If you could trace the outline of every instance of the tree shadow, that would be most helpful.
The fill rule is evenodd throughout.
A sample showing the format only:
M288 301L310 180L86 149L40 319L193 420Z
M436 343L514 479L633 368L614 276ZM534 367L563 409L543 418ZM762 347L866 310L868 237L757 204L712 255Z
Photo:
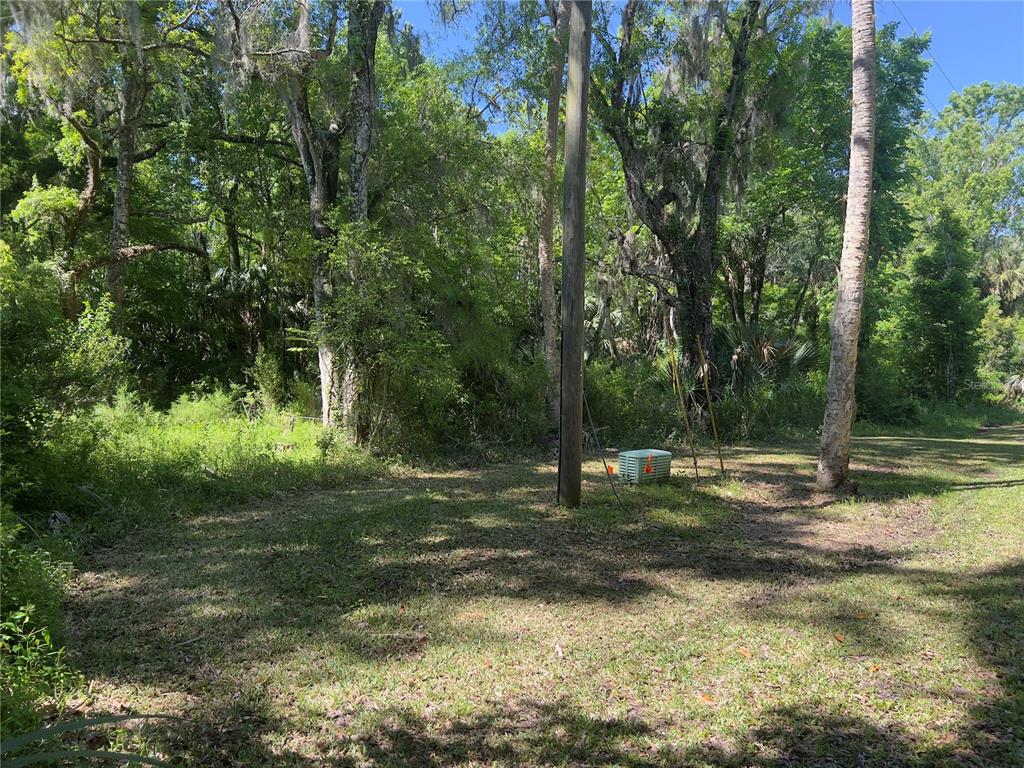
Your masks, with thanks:
M825 537L810 530L834 521L830 500L795 493L789 505L774 498L724 499L710 483L675 478L670 487L626 491L623 511L596 472L587 473L589 506L572 513L551 506L552 473L545 468L510 465L379 480L343 490L285 498L169 522L157 533L143 529L90 556L82 582L71 599L71 645L85 674L135 685L188 689L208 698L192 715L193 724L181 739L167 734L168 752L193 765L383 765L441 766L478 763L616 765L1022 765L1022 563L967 578L910 567L908 535L862 540L825 527ZM737 584L736 608L767 620L784 616L786 604L808 586L832 583L863 573L892 574L971 605L969 614L945 617L970 627L972 645L998 677L987 705L972 712L975 727L950 746L921 753L912 735L849 715L802 706L767 708L759 727L693 747L665 747L677 741L670 725L599 717L565 700L492 704L462 718L395 709L356 719L345 713L321 722L315 761L273 741L296 726L275 716L263 690L245 685L244 670L306 648L327 647L345 662L370 665L421 654L426 647L510 642L503 630L456 621L423 601L440 596L455 602L494 597L616 608L665 591L664 578L719 580ZM835 602L810 613L814 622L839 627L861 646L881 656L900 652L899 634L883 624L846 621L856 610ZM901 478L888 498L962 485L962 478L921 472L921 478ZM786 484L794 462L750 461L735 479ZM806 488L811 479L801 474L795 487ZM879 457L896 461L880 446Z
M810 703L764 707L756 727L717 734L687 745L679 727L693 724L669 721L649 722L638 716L610 717L588 711L564 697L549 701L517 700L478 706L472 714L459 717L443 710L430 713L396 706L361 712L354 708L328 713L308 731L303 750L275 744L268 736L289 731L289 725L274 718L257 689L240 692L195 715L184 731L154 723L150 732L186 765L304 766L437 768L478 765L533 765L624 766L631 768L702 766L721 768L828 768L851 766L879 768L958 766L1012 766L1024 764L1024 679L1021 666L1024 632L1024 565L1023 561L977 575L963 584L945 574L921 571L914 575L934 589L953 590L974 607L969 618L972 645L997 673L997 683L986 703L972 707L969 720L956 738L940 744L924 744L918 735L898 726Z
M878 549L860 541L809 540L803 533L815 520L815 510L800 508L799 514L783 515L773 503L732 505L707 490L680 480L672 491L680 499L664 518L618 508L592 472L588 478L596 504L571 513L542 502L550 474L499 466L455 479L432 477L276 501L180 521L152 539L142 530L119 546L95 553L71 605L72 648L82 649L79 663L86 675L162 684L178 679L182 665L192 669L270 658L300 646L328 645L355 661L372 662L418 654L424 646L502 639L497 631L463 627L420 606L423 598L501 597L552 603L625 604L664 590L661 577L713 579L764 586L764 595L791 581L824 582L859 572L887 571L910 553L905 546ZM518 491L501 490L503 477L514 471Z

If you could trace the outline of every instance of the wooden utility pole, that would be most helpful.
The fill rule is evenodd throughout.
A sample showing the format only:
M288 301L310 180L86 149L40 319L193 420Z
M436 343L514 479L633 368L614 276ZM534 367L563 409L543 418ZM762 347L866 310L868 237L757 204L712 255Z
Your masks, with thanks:
M592 6L588 0L575 0L571 3L568 77L566 101L563 218L563 271L561 317L562 336L558 499L560 504L571 507L579 506L581 491L583 404L582 356L584 327L585 232L584 209L586 174L587 99L589 75Z

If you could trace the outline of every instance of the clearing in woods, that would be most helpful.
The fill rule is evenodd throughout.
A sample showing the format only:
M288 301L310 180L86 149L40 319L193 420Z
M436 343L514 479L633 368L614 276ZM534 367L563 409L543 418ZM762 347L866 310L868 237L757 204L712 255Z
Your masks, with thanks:
M209 766L745 765L1024 765L1024 428L992 429L962 438L874 437L855 441L855 471L863 496L841 502L813 491L814 444L735 448L726 455L728 478L717 478L710 459L698 484L685 477L686 457L677 456L671 485L626 490L621 512L605 484L599 459L585 465L584 509L568 512L553 505L552 468L522 463L468 470L400 471L348 490L294 495L152 525L90 554L77 577L69 607L70 645L90 684L71 706L79 715L126 711L182 715L185 722L143 724L117 735L118 744L153 750L184 764Z

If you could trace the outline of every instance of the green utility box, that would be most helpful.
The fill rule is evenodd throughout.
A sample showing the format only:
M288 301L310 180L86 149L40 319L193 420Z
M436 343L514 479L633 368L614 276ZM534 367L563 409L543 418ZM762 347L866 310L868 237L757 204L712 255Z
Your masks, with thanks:
M618 462L618 475L622 482L632 484L663 482L670 477L672 455L669 451L652 449L640 449L620 452Z

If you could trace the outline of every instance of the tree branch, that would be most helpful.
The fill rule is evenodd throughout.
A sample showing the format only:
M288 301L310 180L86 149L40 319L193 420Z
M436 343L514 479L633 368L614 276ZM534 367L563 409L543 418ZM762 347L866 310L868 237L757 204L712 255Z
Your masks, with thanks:
M127 262L139 257L153 253L174 250L194 254L200 256L207 256L206 251L198 246L175 242L163 242L161 243L143 244L126 246L120 249L116 253L83 262L75 267L72 271L73 276L77 279L100 267Z

